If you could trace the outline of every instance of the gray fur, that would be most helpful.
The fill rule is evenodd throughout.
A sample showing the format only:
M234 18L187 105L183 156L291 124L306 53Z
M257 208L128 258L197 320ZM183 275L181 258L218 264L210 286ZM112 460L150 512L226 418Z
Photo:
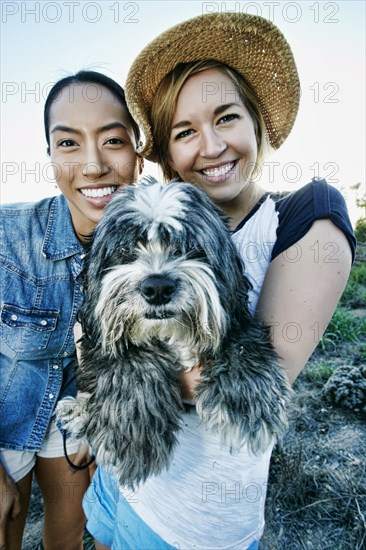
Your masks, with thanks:
M246 442L253 453L264 451L273 438L282 437L287 426L286 413L291 393L288 382L278 362L265 326L250 316L247 303L249 283L243 274L243 267L230 236L226 220L203 192L189 184L171 182L166 187L149 177L139 184L125 187L111 202L95 232L85 271L85 300L80 314L84 333L81 344L81 358L78 375L81 391L91 393L88 401L83 397L75 402L75 414L73 419L69 401L59 406L59 419L78 437L87 442L98 463L113 467L121 484L132 487L169 466L181 424L183 409L177 372L197 364L202 366L201 380L196 391L196 409L202 421L221 438L222 443L235 452Z

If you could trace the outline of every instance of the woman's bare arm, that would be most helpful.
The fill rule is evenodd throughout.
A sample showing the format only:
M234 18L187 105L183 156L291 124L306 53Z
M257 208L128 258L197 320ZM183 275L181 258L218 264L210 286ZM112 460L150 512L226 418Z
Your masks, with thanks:
M332 316L346 284L351 266L351 250L344 233L328 219L316 221L306 235L293 246L272 261L267 271L257 307L257 315L272 327L273 343L291 382L295 380L316 347Z

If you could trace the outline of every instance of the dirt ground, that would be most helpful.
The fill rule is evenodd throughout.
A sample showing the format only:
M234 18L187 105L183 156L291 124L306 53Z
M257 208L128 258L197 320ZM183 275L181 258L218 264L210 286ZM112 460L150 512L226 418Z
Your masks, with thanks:
M29 511L27 519L25 531L23 539L23 545L22 550L34 550L42 538L43 516L42 498L37 485L34 481L32 489L32 494Z
M365 364L365 355L359 353L360 348L365 349L362 341L357 344L343 346L330 354L316 353L296 382L296 408L292 415L291 426L282 447L275 450L272 457L266 506L266 529L260 545L260 550L366 550L366 414L334 407L328 403L323 394L323 389L326 378L319 375L319 379L313 380L317 367L324 372L328 366L333 369L342 365L357 365L360 361Z

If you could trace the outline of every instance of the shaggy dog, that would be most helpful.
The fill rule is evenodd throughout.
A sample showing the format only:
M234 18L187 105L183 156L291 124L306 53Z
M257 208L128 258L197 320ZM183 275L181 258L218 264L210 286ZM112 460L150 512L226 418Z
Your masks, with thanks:
M80 313L84 334L81 341L81 358L78 374L80 390L89 394L74 401L62 401L57 413L64 426L88 444L98 463L113 467L121 484L132 487L169 465L184 411L177 372L199 364L202 369L200 382L196 390L196 408L201 421L221 438L222 443L235 452L246 442L254 453L263 451L274 437L281 437L286 427L286 411L291 391L271 345L267 328L251 316L248 309L248 282L230 236L226 219L201 190L189 184L174 182L164 185L146 177L140 184L124 187L109 205L95 232L85 271L85 300Z

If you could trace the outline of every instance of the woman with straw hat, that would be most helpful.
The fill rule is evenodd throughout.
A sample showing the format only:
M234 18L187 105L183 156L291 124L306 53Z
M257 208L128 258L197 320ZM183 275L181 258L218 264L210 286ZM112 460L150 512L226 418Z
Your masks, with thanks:
M126 85L126 95L131 112L145 133L145 144L139 152L147 158L159 163L166 179L176 178L199 186L229 217L234 239L246 267L246 273L253 287L250 296L251 311L273 326L273 342L290 380L294 380L305 364L332 315L347 280L354 251L355 241L344 201L339 192L322 180L314 180L298 191L286 194L268 193L258 184L257 177L268 150L280 147L292 129L298 109L300 89L296 66L289 46L282 34L272 23L258 16L232 13L215 13L194 18L167 30L145 47L131 66ZM84 502L89 521L88 528L99 541L114 548L175 548L256 549L264 527L264 506L269 463L273 444L261 455L251 455L245 445L237 455L220 447L218 439L200 426L193 406L186 416L173 462L168 471L147 480L134 495L123 488L117 488L113 477L99 467ZM181 374L184 399L194 399L194 390L199 374L198 366L189 373ZM314 254L316 244L319 256Z

